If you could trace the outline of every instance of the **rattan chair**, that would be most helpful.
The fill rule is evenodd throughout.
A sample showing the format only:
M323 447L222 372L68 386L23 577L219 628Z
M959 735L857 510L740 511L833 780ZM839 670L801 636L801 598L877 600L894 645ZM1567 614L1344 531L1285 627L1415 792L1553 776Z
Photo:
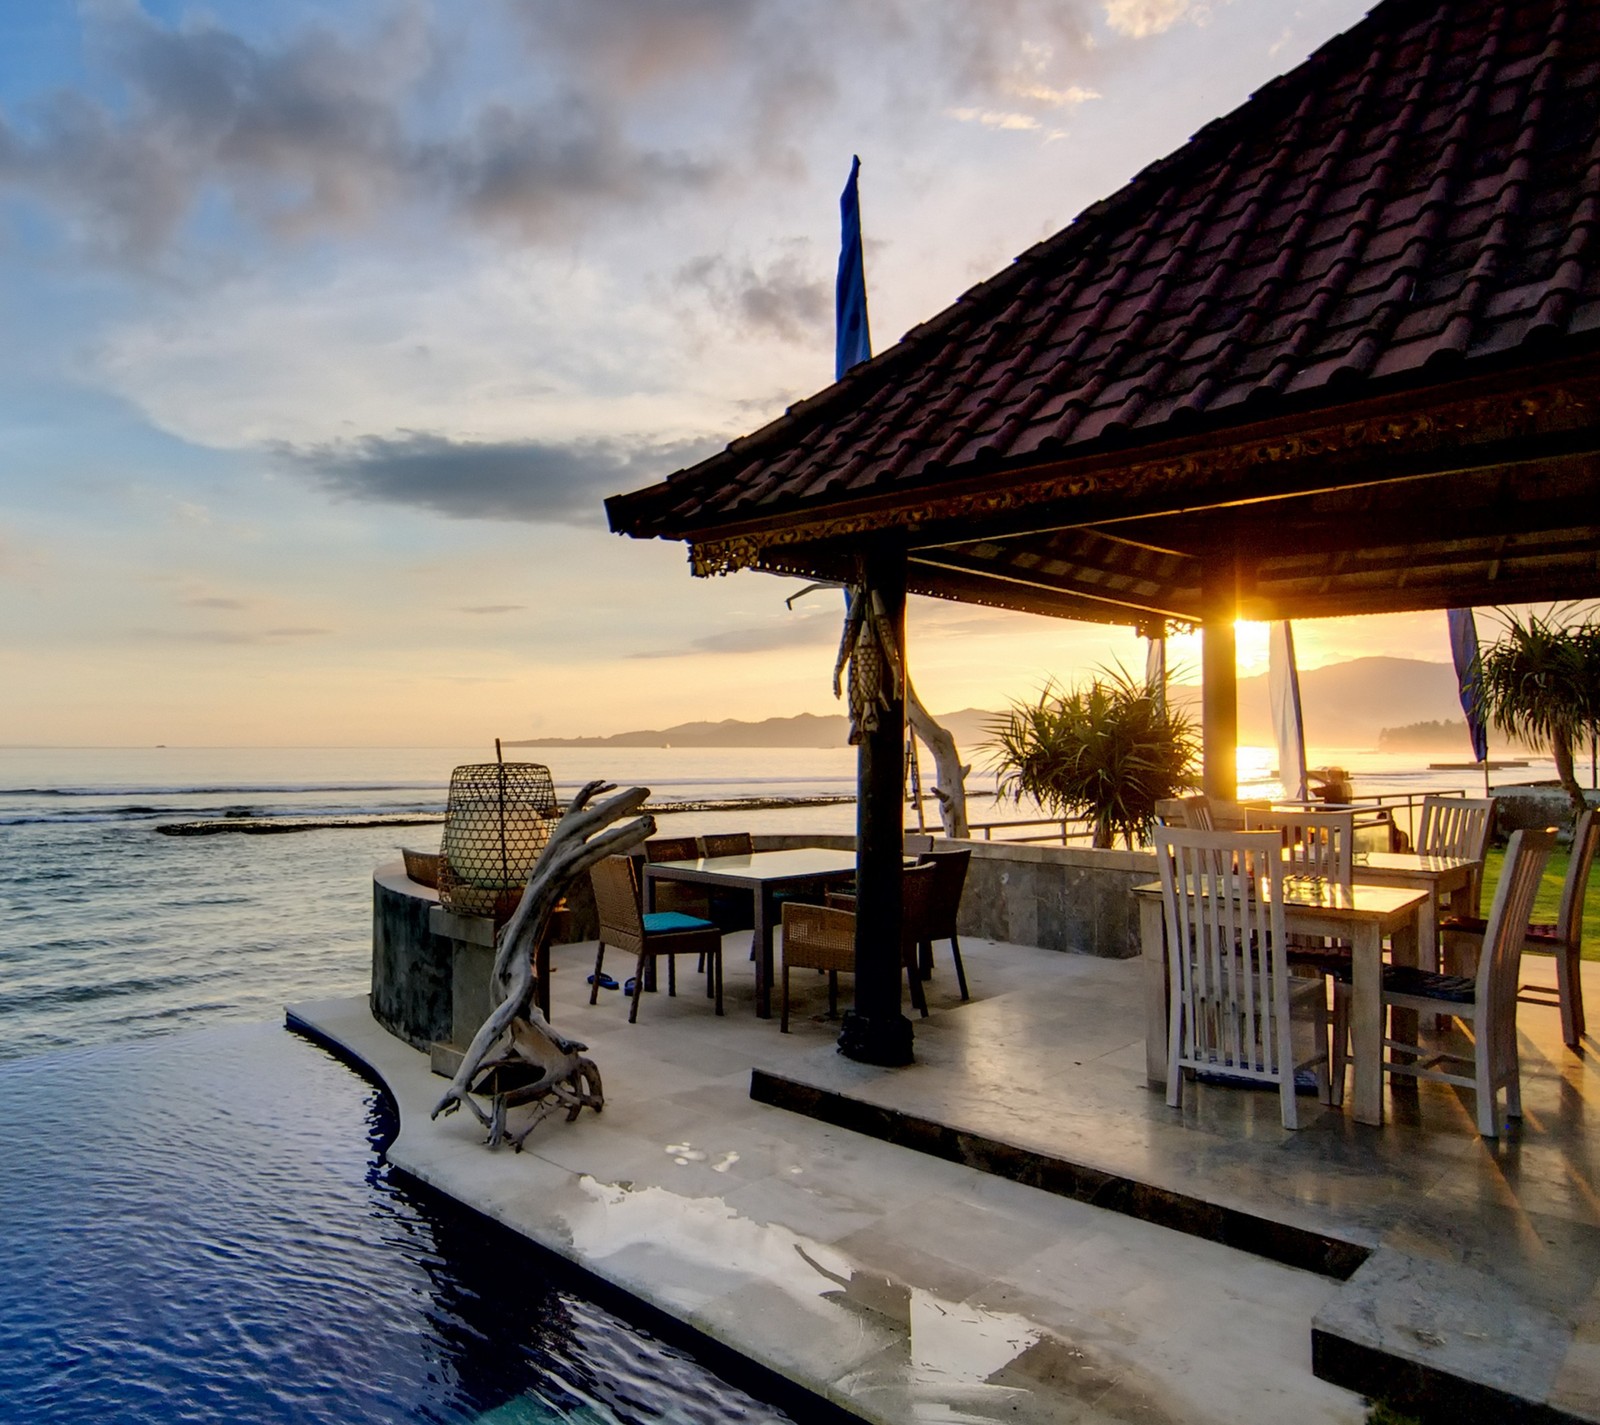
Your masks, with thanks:
M596 1003L603 970L603 958L608 945L637 956L629 1023L636 1022L640 996L645 986L646 972L660 957L668 958L668 994L675 995L675 956L682 954L705 955L707 967L706 997L715 999L715 1013L723 1015L722 935L715 923L671 911L643 912L638 866L631 857L609 856L590 869L599 921L599 935L590 1002Z
M1530 923L1522 951L1556 957L1557 987L1553 992L1547 985L1521 984L1518 997L1521 1003L1549 1006L1553 1003L1559 1008L1563 1041L1569 1048L1578 1049L1586 1029L1581 974L1583 915L1590 875L1600 841L1600 809L1590 808L1577 819L1555 923ZM1465 965L1476 966L1488 921L1473 917L1446 917L1441 926L1453 954Z
M919 967L925 976L932 971L932 941L948 940L951 947L961 1000L965 1002L970 998L959 944L957 923L960 904L972 853L970 848L929 853L921 857L918 864L934 866L935 874L919 945Z
M675 911L710 921L710 900L706 887L680 882L661 880L654 883L653 909L657 911ZM643 846L644 859L651 863L697 860L701 854L696 838L686 837L659 837L646 840Z
M788 1033L791 968L813 969L828 973L830 1016L837 1013L837 974L855 972L855 912L836 906L788 902L782 906L782 965L780 975L780 1032ZM929 912L935 893L935 868L929 864L906 868L902 874L902 957L913 1006L926 1018L928 1010L917 961L917 947L929 922Z
M754 853L754 845L753 836L747 832L702 835L700 839L704 856L708 858L730 856L750 855Z

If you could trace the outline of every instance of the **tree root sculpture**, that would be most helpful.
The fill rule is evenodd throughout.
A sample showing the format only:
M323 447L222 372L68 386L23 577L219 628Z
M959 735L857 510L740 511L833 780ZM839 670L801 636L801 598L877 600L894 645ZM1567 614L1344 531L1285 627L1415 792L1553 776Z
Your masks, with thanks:
M632 788L591 807L594 798L615 788L597 780L582 788L555 829L531 876L516 910L501 933L489 985L492 1011L474 1036L448 1089L432 1110L431 1118L450 1114L464 1103L488 1132L491 1147L509 1137L518 1150L530 1131L549 1113L565 1107L570 1122L586 1106L598 1112L604 1107L600 1076L593 1062L582 1056L586 1046L556 1033L534 1004L534 954L554 910L570 885L605 856L624 853L654 834L656 821L646 814L618 826L611 825L639 810L650 795L647 788ZM505 1121L508 1109L529 1104L538 1106L534 1121L518 1135L507 1135ZM492 1102L487 1111L475 1100L474 1093L488 1093Z

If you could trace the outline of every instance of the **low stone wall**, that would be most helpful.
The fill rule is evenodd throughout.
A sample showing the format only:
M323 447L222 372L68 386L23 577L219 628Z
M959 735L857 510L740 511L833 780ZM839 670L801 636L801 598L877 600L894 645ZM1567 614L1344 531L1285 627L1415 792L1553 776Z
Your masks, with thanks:
M1151 853L978 841L940 841L939 846L968 846L973 853L958 922L960 934L1101 957L1124 958L1139 954L1138 917L1128 891L1158 874ZM493 949L474 945L465 930L454 937L437 932L456 920L438 911L438 893L409 879L400 860L381 865L374 873L373 965L370 1001L374 1017L395 1035L422 1049L459 1038L463 1012L469 1021L486 1010L486 979ZM565 943L592 940L597 932L592 894L586 877L569 897L572 915L561 937ZM847 834L757 835L757 849L772 850L811 846L851 850L855 838Z
M448 1040L451 1034L453 953L451 941L430 931L429 913L439 905L438 892L410 880L400 859L379 866L373 876L373 946L370 1000L373 1017L389 1031L424 1052L434 1041Z
M1140 953L1137 909L1129 893L1136 886L1154 880L1159 872L1152 852L1021 844L975 840L952 841L939 838L939 847L968 847L973 853L958 921L960 934L1108 958L1129 958ZM842 849L854 848L853 835L756 836L757 849L783 849L808 845Z

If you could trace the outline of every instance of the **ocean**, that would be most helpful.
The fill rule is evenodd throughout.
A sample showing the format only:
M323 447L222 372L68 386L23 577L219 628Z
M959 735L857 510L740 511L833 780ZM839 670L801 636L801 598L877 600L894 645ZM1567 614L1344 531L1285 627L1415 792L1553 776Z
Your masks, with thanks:
M0 1060L122 1042L230 1021L278 1021L287 1002L366 992L370 967L371 871L403 846L437 848L439 824L351 827L355 819L441 816L452 766L492 759L492 751L469 748L0 748ZM853 795L854 749L525 748L507 757L546 762L564 795L593 777L651 788L664 831L688 833L722 829L851 831L855 824L852 804L747 807L743 802ZM1474 773L1427 773L1410 758L1332 751L1315 753L1313 762L1338 762L1354 771L1358 793L1475 789ZM324 821L335 825L280 835L165 836L159 827L199 821ZM1036 814L993 801L994 777L979 764L969 780L972 821L1015 821ZM1239 760L1243 793L1277 795L1271 752L1244 747ZM1536 762L1525 771L1496 774L1503 781L1552 775L1548 763ZM670 814L672 804L698 808Z

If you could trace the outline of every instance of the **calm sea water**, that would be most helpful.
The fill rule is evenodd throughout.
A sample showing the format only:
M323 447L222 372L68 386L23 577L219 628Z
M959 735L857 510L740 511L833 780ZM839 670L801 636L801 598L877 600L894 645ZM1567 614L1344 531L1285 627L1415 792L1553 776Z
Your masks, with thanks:
M156 833L162 823L248 814L263 817L342 817L442 813L452 766L486 758L479 749L151 749L0 749L0 1060L118 1042L220 1022L276 1019L287 1002L365 992L370 975L370 871L404 845L437 848L438 825L179 838ZM534 749L512 755L547 762L564 793L592 778L650 787L657 802L852 794L854 749ZM853 830L852 805L664 815L665 830ZM1421 791L1470 783L1469 775L1420 771L1408 759L1337 752L1320 756L1354 769L1359 791ZM992 802L993 777L980 766L971 779L973 821L1017 819L1030 813ZM1245 791L1276 793L1271 753L1243 748L1240 772Z

